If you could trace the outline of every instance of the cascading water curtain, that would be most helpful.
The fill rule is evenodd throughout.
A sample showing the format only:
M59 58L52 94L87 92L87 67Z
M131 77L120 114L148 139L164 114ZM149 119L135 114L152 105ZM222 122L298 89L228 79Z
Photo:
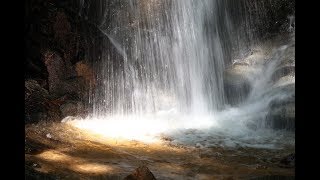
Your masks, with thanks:
M260 69L260 75L253 73L244 76L250 76L250 80L240 77L241 82L236 78L228 82L227 71L233 68L232 60L240 60L252 55L257 55L253 50L259 45L275 36L267 33L280 34L272 21L278 13L273 12L273 6L281 2L276 0L264 1L237 0L101 0L99 1L85 1L81 12L92 12L87 20L93 23L99 32L100 42L95 44L98 53L93 56L99 58L92 64L96 75L96 85L91 89L90 104L92 108L92 112L87 121L81 122L81 127L101 130L102 134L109 133L116 137L123 133L125 137L137 137L142 134L153 135L170 131L174 132L178 129L206 129L213 144L219 144L221 138L225 137L226 142L237 140L247 142L251 141L264 144L259 135L252 135L261 130L262 136L269 137L273 132L264 133L266 126L266 116L269 112L269 104L272 100L290 93L286 92L268 91L273 89L270 79L278 64L273 62L285 55L291 48L275 49L275 53L269 54L274 58L268 59L273 63L263 63L258 66L243 66L246 72ZM236 104L231 104L228 100L240 97L242 93L225 93L227 83L234 83L239 87L248 87L248 95ZM262 49L260 53L263 62L265 58ZM242 69L234 69L242 75ZM293 17L291 19L289 23L293 25Z
M117 1L108 5L115 7L111 14L109 23L101 23L98 27L107 37L114 49L111 53L106 50L103 54L101 63L96 66L99 71L98 76L101 85L95 91L95 95L93 99L94 109L93 116L118 115L140 115L154 113L161 111L173 110L177 112L186 113L190 115L205 114L212 114L218 109L224 106L223 75L225 55L222 39L228 35L227 30L220 27L228 27L228 20L223 1L202 0L189 0L161 1L157 0L141 1L132 0L130 1ZM116 53L117 58L113 59Z

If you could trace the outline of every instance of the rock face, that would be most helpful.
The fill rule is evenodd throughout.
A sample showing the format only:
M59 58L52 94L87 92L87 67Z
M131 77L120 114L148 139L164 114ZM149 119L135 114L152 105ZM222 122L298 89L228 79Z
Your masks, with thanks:
M84 95L86 90L87 90L86 86L85 81L87 77L79 76L77 76L77 71L76 73L75 67L70 65L68 66L59 55L55 52L47 51L44 55L44 61L47 68L48 74L49 88L49 92L54 95L58 97L68 94L73 96L77 99L81 99ZM79 75L83 75L85 74L81 74Z
M41 87L37 81L33 80L28 80L26 81L25 82L25 121L26 123L35 122L42 120L56 120L60 119L60 113L59 106L52 101L52 97L49 94L47 90Z
M52 93L56 93L59 91L56 89L60 88L62 81L70 76L67 68L63 60L58 53L50 51L48 51L44 53L44 61L47 68L48 74L49 75L48 79L49 83L49 91Z
M97 59L99 48L103 48L99 43L103 38L100 31L90 22L94 17L87 11L81 12L82 5L77 1L64 1L50 0L46 1L30 0L25 3L25 33L26 51L25 70L26 84L25 99L26 107L25 105L26 122L36 122L42 120L61 120L64 116L73 115L76 113L85 113L84 107L84 103L88 98L88 94L89 88L95 86L95 77L92 69L89 63ZM86 14L85 12L90 14L90 21L81 14ZM91 53L85 60L84 54Z
M87 86L93 85L91 86L95 87L96 83L95 74L90 66L83 61L80 61L76 63L75 67L77 74L77 76L83 77L86 85Z
M150 170L145 166L140 166L142 167L137 168L133 173L124 178L124 180L156 180L156 179Z
M25 83L25 122L36 121L47 118L47 110L45 104L49 99L49 95L48 91L44 89L39 85L37 81L33 80L27 80Z

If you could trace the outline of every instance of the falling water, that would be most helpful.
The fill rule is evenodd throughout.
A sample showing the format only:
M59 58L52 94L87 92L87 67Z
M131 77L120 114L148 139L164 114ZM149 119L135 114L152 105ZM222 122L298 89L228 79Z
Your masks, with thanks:
M101 31L107 36L115 48L122 58L117 66L109 57L98 66L102 66L102 71L100 75L103 80L102 89L98 89L99 93L94 100L97 107L93 112L94 116L117 115L142 115L171 109L175 111L192 115L205 114L212 114L216 110L224 105L223 79L224 59L221 42L221 31L213 21L217 21L217 2L209 0L204 1L182 0L176 1L132 1L123 4L115 18L108 27L100 26ZM123 18L128 18L129 23Z
M224 89L224 72L232 54L245 50L241 45L249 46L255 32L246 26L240 31L234 28L231 15L225 6L234 1L212 0L163 0L130 0L126 1L114 1L108 5L116 8L109 12L109 22L104 19L96 26L107 38L106 43L112 51L106 49L101 55L101 61L95 66L99 83L98 87L94 89L91 99L93 109L91 115L88 119L106 123L106 126L100 125L99 132L121 133L121 127L129 136L140 135L142 131L149 134L158 135L162 133L176 137L178 143L197 139L193 138L186 139L187 135L178 129L207 129L200 132L202 138L214 141L211 145L220 142L219 138L223 136L226 146L229 142L246 141L252 141L251 137L256 138L252 133L257 131L249 128L251 121L259 129L267 127L262 124L269 101L281 97L274 95L266 96L271 76L279 63L278 55L283 53L286 48L275 50L268 62L253 67L256 71L260 69L260 74L256 72L249 78L252 88L250 95L239 107L230 107L226 101ZM86 121L81 123L78 127L86 128L90 127L90 122ZM251 36L246 38L238 36L244 31ZM244 15L247 22L249 16Z

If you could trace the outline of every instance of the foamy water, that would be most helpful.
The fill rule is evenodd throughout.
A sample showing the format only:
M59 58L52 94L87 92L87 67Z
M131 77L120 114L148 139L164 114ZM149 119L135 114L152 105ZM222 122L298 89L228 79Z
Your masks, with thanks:
M282 147L285 145L294 145L294 134L286 131L277 131L270 129L266 129L250 127L250 122L255 122L259 115L255 117L248 113L246 109L231 108L212 116L208 115L202 116L191 116L179 114L173 111L166 112L161 112L160 114L146 115L142 117L127 116L127 117L116 116L97 119L80 119L66 122L82 130L114 139L134 140L146 143L169 143L162 140L164 139L170 139L170 143L176 145L182 145L202 147L222 146L223 147L244 147L267 148L273 149Z

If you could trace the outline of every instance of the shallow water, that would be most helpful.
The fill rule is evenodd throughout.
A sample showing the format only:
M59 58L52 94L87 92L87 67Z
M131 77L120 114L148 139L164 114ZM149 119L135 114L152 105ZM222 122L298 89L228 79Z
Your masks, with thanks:
M25 157L27 170L25 174L32 175L41 174L56 179L99 179L103 178L114 179L122 179L128 175L136 168L141 165L147 166L157 179L222 179L226 178L233 179L248 179L256 177L275 175L280 176L294 176L294 168L287 168L280 165L280 159L294 151L289 147L282 149L261 149L246 147L231 148L190 146L186 145L174 145L167 143L169 139L163 140L163 142L144 143L130 140L109 138L78 129L63 123L51 123L40 123L26 126L26 153Z

